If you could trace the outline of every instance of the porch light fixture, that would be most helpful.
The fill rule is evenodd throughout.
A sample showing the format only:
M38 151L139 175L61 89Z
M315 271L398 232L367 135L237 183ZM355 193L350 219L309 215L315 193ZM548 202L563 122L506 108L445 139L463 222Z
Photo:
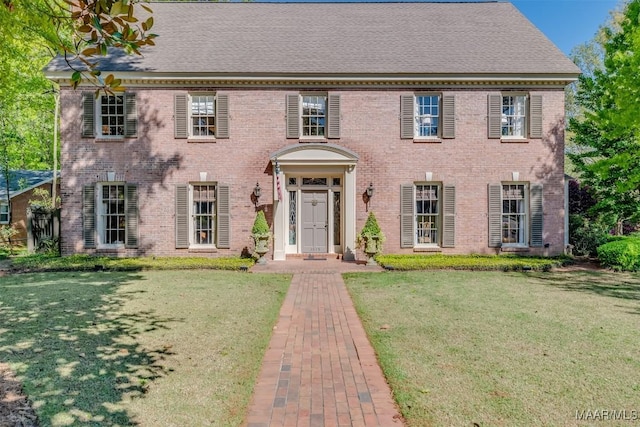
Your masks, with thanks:
M368 187L367 186L366 192L368 199L371 199L373 195L374 191L374 188L372 183L371 181Z
M257 207L259 203L259 199L261 196L261 192L262 190L259 184L259 182L257 182L256 185L253 190L252 195L252 199L254 203L254 205L257 209Z

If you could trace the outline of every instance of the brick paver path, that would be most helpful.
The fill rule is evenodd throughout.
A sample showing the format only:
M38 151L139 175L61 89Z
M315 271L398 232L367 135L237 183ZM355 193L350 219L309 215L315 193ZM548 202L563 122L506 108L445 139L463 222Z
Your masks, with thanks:
M376 358L339 273L318 268L318 271L300 272L295 274L280 313L280 317L265 356L245 423L246 427L294 426L299 427L370 426L390 427L402 425L397 409Z

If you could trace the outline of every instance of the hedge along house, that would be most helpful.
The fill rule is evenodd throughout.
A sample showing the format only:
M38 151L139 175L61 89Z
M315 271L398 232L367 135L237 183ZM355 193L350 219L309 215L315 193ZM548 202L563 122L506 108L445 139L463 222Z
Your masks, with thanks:
M282 260L293 254L330 253L349 259L356 256L355 239L369 211L374 211L387 238L385 252L497 253L511 250L531 254L561 254L564 249L564 87L578 77L579 69L509 3L194 3L152 3L158 45L143 51L143 57L110 56L100 61L101 70L115 72L127 88L125 94L94 96L93 88L68 89L70 71L59 58L46 67L47 76L62 85L62 253L112 253L122 255L185 255L222 256L239 254L251 245L250 232L256 209L264 209L273 231L272 258Z

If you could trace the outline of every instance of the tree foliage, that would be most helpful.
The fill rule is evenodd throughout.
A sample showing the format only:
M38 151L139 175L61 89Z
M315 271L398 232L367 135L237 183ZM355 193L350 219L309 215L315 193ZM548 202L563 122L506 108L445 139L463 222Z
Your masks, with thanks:
M579 180L590 188L596 201L593 211L600 214L605 221L615 226L618 233L622 233L622 226L625 221L638 222L640 218L640 102L640 76L638 72L640 65L640 0L632 0L626 5L618 27L604 27L603 56L603 65L581 75L575 99L583 114L570 119L569 131L573 134L573 142L583 150L568 155L581 175Z

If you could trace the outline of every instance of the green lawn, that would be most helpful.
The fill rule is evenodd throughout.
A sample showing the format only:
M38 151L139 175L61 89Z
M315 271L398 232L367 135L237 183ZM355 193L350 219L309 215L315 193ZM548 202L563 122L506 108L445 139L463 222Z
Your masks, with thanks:
M363 273L345 275L345 280L398 402L409 426L521 426L600 425L632 425L629 421L576 420L576 411L626 411L626 418L640 415L640 275L586 272L522 273L438 271L432 272L392 272L379 274Z
M20 274L0 278L0 361L8 362L22 382L43 426L93 425L108 426L194 426L199 425L230 426L239 425L244 417L258 371L290 279L286 276L196 270L188 271L59 273Z

